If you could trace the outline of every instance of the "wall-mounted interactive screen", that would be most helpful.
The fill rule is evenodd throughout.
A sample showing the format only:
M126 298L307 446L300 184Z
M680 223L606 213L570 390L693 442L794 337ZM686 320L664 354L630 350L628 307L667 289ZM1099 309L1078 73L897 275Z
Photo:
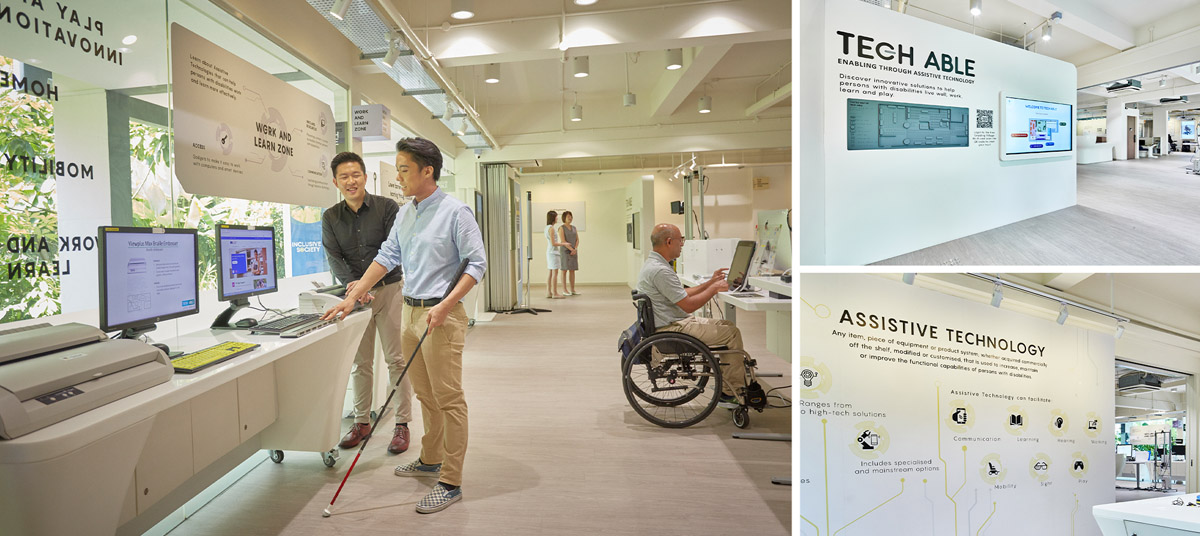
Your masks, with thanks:
M98 230L100 293L100 324L103 331L111 331L148 326L160 321L199 313L197 267L198 248L195 229L111 227L102 226Z
M1001 141L1001 160L1014 160L1045 157L1060 156L1073 150L1073 104L1060 103L1016 97L1001 94L1001 130L999 134Z
M968 108L858 99L847 99L847 148L851 150L956 147L967 147L969 143Z
M274 232L273 227L260 227L219 224L217 228L216 238L219 258L218 275L219 301L225 301L276 291L277 279L275 263Z

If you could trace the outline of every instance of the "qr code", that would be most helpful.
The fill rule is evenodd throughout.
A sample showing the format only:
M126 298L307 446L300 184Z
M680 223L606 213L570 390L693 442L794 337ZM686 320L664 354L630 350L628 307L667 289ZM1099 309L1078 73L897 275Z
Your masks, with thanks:
M977 112L977 128L993 128L993 110L985 110L979 109Z

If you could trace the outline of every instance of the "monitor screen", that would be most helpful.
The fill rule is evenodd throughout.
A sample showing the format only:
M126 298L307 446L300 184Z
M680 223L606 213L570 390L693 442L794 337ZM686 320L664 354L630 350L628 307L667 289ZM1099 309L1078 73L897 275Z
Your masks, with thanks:
M112 331L150 325L156 322L199 312L197 269L198 248L196 229L109 227L98 228L100 295L100 322L102 331Z
M1133 455L1133 445L1129 444L1121 444L1116 446L1117 451L1116 452L1123 455L1128 457Z
M1003 115L1002 126L1003 156L1039 155L1072 152L1073 131L1072 122L1074 105L1007 96L1003 96Z
M1173 444L1172 447L1172 455L1178 456L1182 456L1186 455L1186 446L1181 444Z
M730 290L736 290L743 286L749 274L750 267L756 245L754 241L742 240L738 244L735 250L727 276L727 282Z
M274 227L262 227L220 224L216 228L216 243L218 251L218 300L227 301L277 291L277 277L275 261Z

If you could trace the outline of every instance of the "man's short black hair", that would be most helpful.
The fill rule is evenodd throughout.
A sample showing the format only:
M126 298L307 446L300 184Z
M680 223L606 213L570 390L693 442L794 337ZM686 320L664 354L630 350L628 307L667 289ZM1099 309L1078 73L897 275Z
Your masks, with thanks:
M331 169L336 179L338 165L348 162L356 162L364 174L366 173L364 160L359 155L353 152L342 152L334 156L331 162Z
M415 137L413 138L404 138L398 141L396 147L397 152L404 152L421 167L433 166L433 176L435 182L439 180L443 161L441 153L437 146L432 142L423 138Z

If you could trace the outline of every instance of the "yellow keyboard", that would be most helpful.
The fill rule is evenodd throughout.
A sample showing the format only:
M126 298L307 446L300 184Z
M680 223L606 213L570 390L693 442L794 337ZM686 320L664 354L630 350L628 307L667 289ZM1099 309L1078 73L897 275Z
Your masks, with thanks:
M188 374L196 372L210 366L249 352L260 346L260 344L240 342L224 342L179 357L172 360L173 367L176 372Z

